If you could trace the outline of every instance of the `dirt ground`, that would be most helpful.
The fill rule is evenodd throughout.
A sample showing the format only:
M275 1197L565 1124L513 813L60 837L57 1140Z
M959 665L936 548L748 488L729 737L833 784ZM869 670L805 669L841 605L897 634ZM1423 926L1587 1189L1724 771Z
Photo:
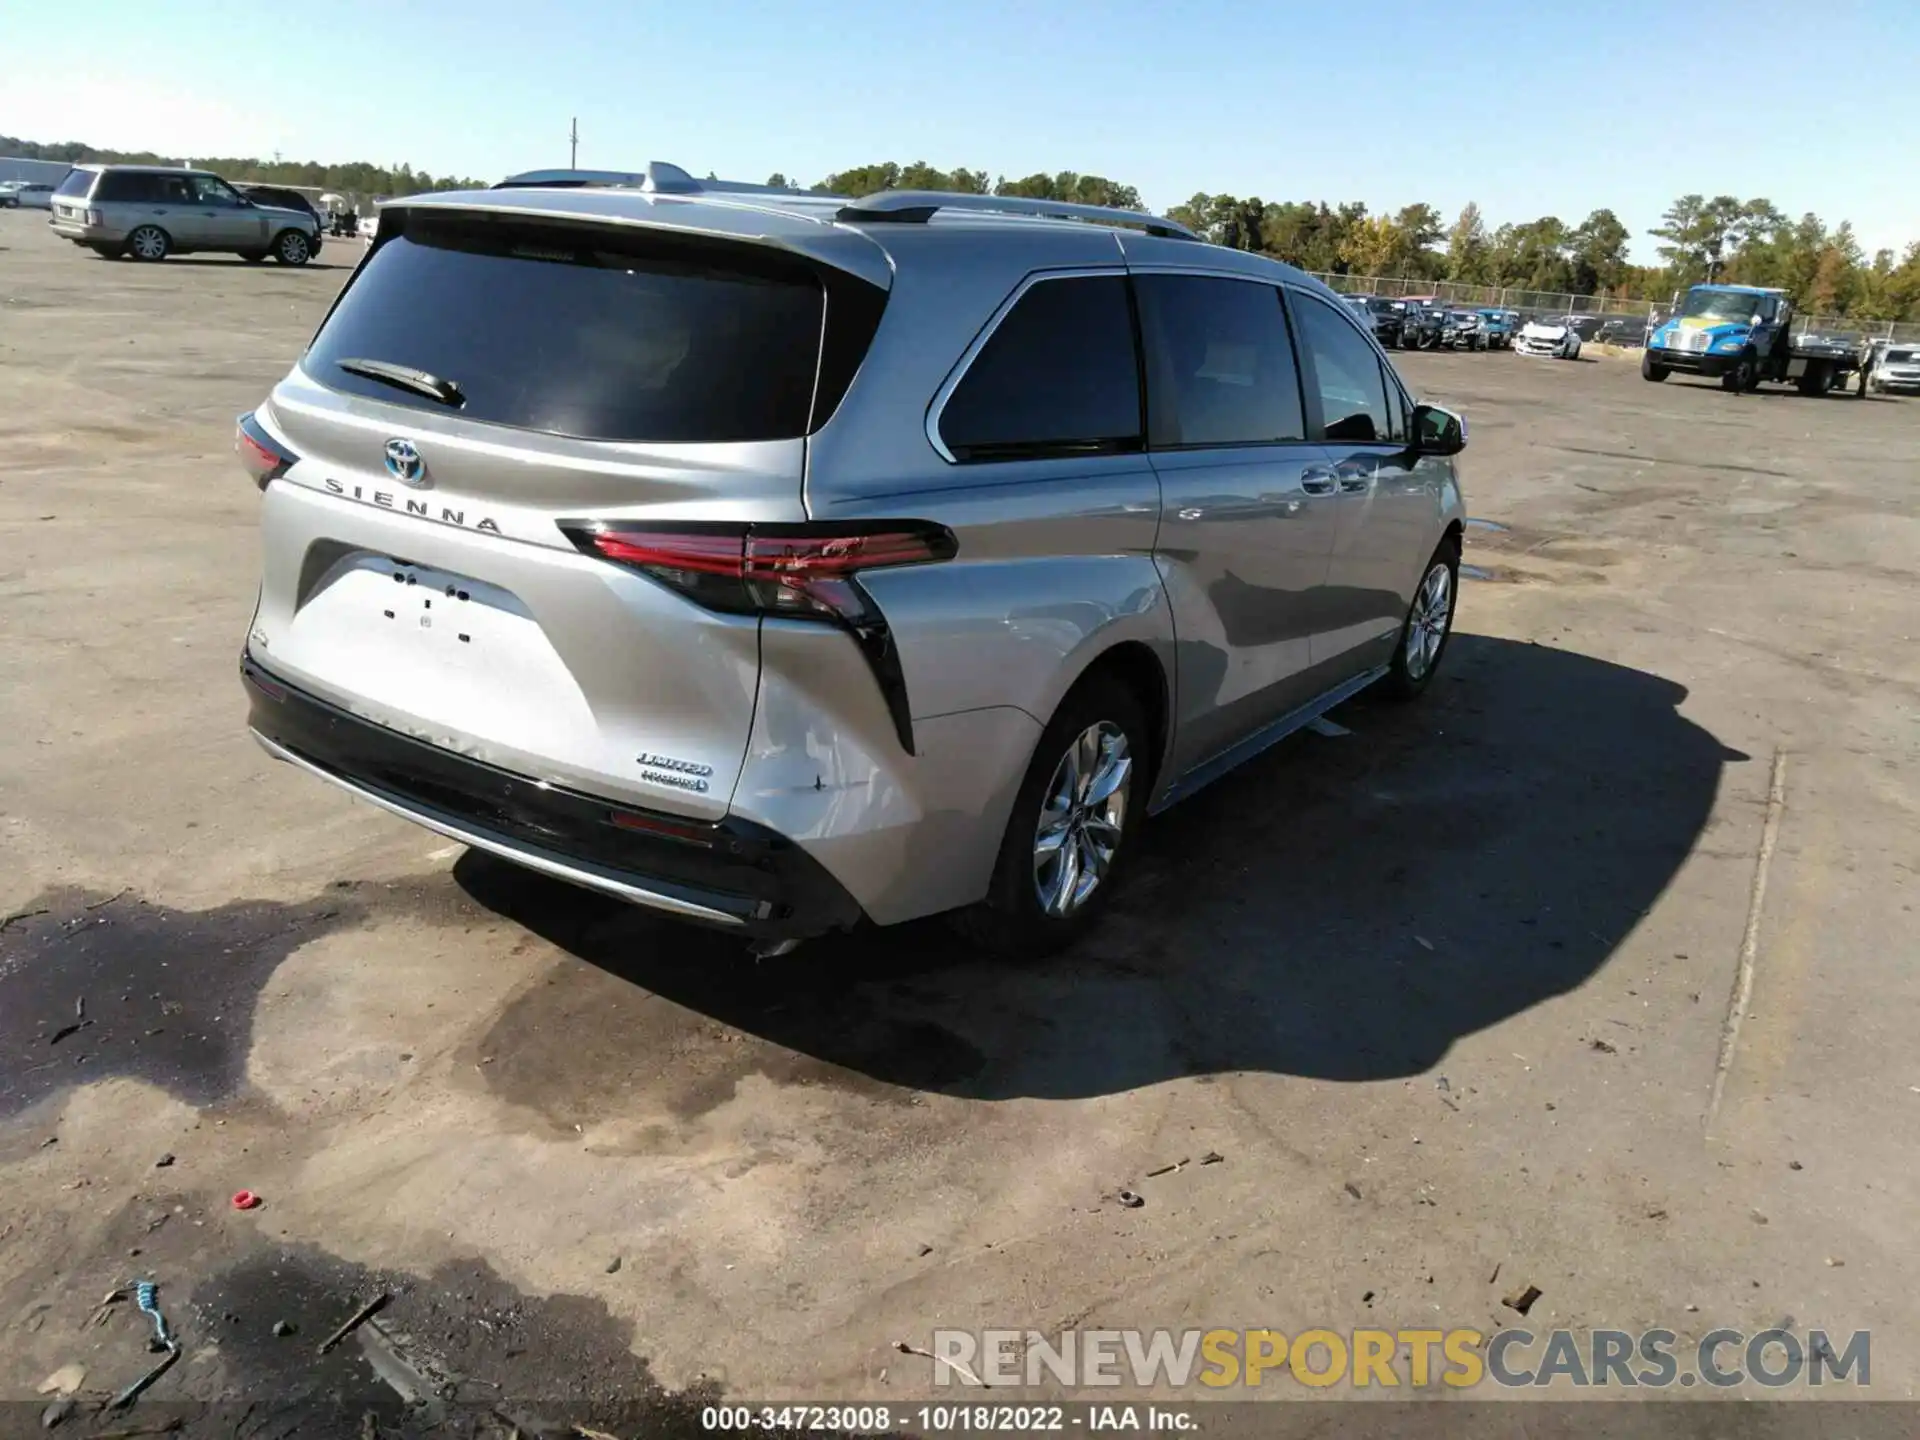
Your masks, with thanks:
M725 943L465 853L267 759L247 737L235 662L256 590L255 492L230 453L232 423L291 363L361 251L336 241L304 272L200 256L156 266L100 261L51 239L39 214L0 212L0 1111L0 1397L26 1399L59 1366L84 1365L83 1396L111 1395L153 1363L130 1303L94 1310L112 1288L150 1275L185 1355L141 1402L360 1403L444 1386L586 1421L624 1407L684 1420L703 1397L898 1400L925 1394L934 1328L1500 1326L1516 1283L1539 1287L1529 1326L1872 1330L1873 1396L1910 1399L1920 1378L1920 972L1915 959L1920 404L1643 384L1632 362L1425 354L1398 361L1414 389L1469 416L1470 583L1446 675L1422 706L1347 705L1342 736L1304 735L1156 823L1123 911L1075 955L1027 970L981 964L932 923L754 965ZM383 1289L388 1310L322 1361L317 1341Z

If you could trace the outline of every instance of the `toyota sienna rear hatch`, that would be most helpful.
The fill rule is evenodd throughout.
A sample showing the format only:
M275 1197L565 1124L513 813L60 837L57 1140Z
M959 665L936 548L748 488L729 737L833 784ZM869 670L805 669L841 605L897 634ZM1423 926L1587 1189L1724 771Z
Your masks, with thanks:
M792 214L632 195L518 193L510 202L397 204L384 208L379 238L300 362L256 415L243 418L237 449L263 486L263 587L247 650L261 671L362 719L519 776L709 821L723 816L739 774L756 706L761 615L790 612L790 587L753 584L751 556L771 543L804 546L806 437L829 418L868 348L884 303L884 258L869 239ZM853 254L853 270L806 251Z

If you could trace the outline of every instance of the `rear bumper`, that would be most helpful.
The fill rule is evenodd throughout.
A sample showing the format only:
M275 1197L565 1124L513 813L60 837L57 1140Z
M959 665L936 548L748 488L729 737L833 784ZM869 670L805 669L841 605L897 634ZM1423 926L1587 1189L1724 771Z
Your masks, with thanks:
M709 824L646 810L558 787L468 758L359 718L282 680L243 652L240 669L250 703L249 728L268 752L430 830L549 875L688 920L764 940L799 939L851 926L861 918L861 907L832 876L802 848L769 829L735 817Z

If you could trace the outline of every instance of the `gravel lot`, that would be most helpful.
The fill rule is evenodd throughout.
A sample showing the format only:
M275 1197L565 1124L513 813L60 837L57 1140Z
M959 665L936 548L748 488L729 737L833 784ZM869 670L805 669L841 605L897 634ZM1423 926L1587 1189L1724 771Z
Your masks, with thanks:
M0 1397L26 1398L59 1365L87 1366L86 1392L112 1393L152 1363L130 1305L83 1329L111 1287L151 1274L188 1351L152 1400L387 1396L369 1341L315 1360L316 1341L379 1288L397 1296L382 1323L408 1363L587 1417L623 1402L678 1416L702 1396L901 1399L928 1392L929 1363L892 1350L939 1327L1500 1325L1516 1281L1541 1288L1529 1326L1873 1330L1873 1396L1908 1399L1919 1377L1920 969L1915 968L1920 404L1643 384L1632 361L1420 354L1397 361L1417 391L1469 415L1470 584L1447 675L1422 707L1346 706L1343 736L1304 735L1157 823L1128 905L1081 952L1032 970L982 965L932 924L752 966L724 943L464 853L269 760L247 739L235 661L256 589L255 493L230 453L232 426L295 357L361 250L335 241L303 272L201 256L151 267L97 260L52 239L40 214L2 212L0 234L0 917L0 1230ZM1743 958L1752 994L1723 1044Z

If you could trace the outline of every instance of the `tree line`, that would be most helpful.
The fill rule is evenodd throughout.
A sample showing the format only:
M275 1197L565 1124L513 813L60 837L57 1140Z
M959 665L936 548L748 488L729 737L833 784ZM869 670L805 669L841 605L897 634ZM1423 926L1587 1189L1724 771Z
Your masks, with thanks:
M1920 320L1920 242L1867 256L1845 220L1832 228L1811 212L1794 219L1766 199L1690 194L1675 199L1649 233L1664 264L1643 267L1627 259L1632 233L1612 209L1596 209L1575 224L1554 216L1488 227L1476 203L1467 203L1450 225L1431 204L1415 203L1378 215L1359 202L1285 201L1200 193L1166 213L1217 243L1267 254L1309 271L1658 301L1702 279L1781 287L1791 290L1803 311L1872 320ZM857 197L889 189L924 189L1051 199L1137 210L1144 204L1135 186L1072 170L1010 178L964 167L946 171L918 161L868 164L837 172L806 188ZM195 157L195 163L235 181L310 186L368 197L485 186L486 181L369 164ZM0 154L58 161L180 165L179 157L99 149L75 142L44 144L0 135ZM798 189L802 186L775 172L768 184Z
M1375 215L1362 203L1284 202L1199 193L1166 214L1218 244L1259 252L1314 272L1661 301L1688 285L1709 280L1789 289L1804 312L1875 320L1920 320L1920 241L1898 255L1884 248L1868 258L1845 220L1831 229L1814 213L1794 219L1767 200L1692 194L1675 199L1648 234L1658 240L1662 265L1635 265L1627 258L1632 232L1613 210L1600 207L1575 224L1553 215L1489 228L1477 204L1466 204L1450 225L1430 203L1416 203ZM830 175L810 189L856 197L886 189L925 189L1038 197L1141 209L1140 193L1134 186L1072 171L990 180L986 171L888 163L861 166ZM785 175L774 174L768 184L790 185Z
M408 163L387 167L361 162L340 164L272 159L194 156L190 163L237 183L255 183L313 187L349 195L382 197L461 188L482 188L490 182L413 170ZM149 151L122 151L97 148L79 142L39 143L0 134L0 156L77 164L85 162L153 165L177 167L189 162L189 157L166 156Z

